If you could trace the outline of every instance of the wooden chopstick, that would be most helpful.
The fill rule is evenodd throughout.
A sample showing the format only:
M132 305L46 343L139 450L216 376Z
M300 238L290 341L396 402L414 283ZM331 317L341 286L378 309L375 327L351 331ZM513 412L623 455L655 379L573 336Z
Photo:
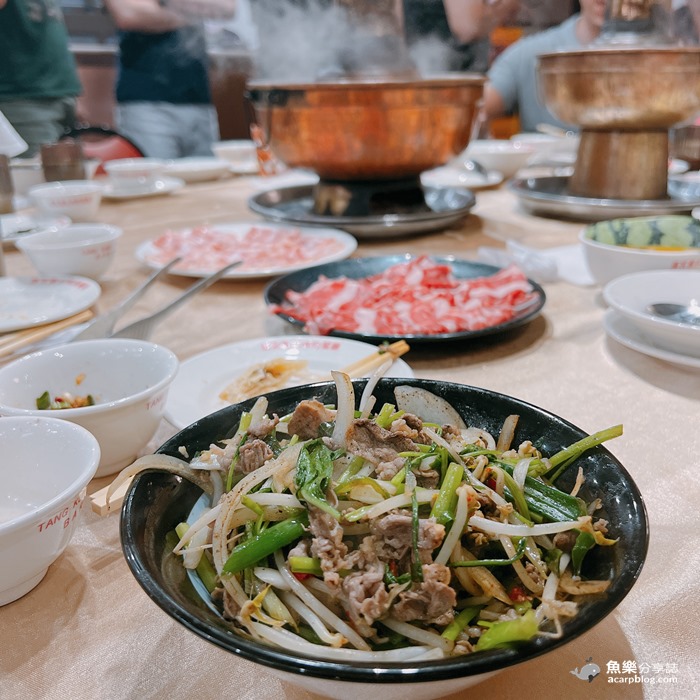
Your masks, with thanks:
M387 346L385 345L380 346L376 351L365 357L345 367L341 371L351 377L361 377L376 369L390 357L394 360L400 357L411 348L405 340L400 340Z
M18 350L31 345L50 336L55 333L70 327L90 320L93 316L93 312L88 309L65 319L33 328L6 334L0 338L0 357L5 357L12 354Z
M117 488L111 496L108 505L106 499L107 492L111 484L104 487L89 496L92 510L98 515L103 517L120 510L127 491L133 478L129 478Z

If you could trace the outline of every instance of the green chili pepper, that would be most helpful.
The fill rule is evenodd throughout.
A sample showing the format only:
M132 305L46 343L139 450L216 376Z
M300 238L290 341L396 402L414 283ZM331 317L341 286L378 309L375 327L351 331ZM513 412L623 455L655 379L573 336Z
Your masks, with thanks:
M303 534L309 520L305 517L295 517L277 523L238 545L233 549L223 568L226 573L237 573L256 564L262 559L279 549L299 539Z
M573 571L576 576L580 575L582 564L586 554L595 546L595 536L589 532L583 531L578 531L579 533L571 552L571 558Z

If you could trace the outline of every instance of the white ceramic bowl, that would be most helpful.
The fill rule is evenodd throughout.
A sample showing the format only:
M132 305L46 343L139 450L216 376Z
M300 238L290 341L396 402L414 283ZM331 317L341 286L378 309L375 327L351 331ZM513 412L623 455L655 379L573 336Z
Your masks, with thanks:
M686 199L697 200L700 196L700 171L693 171L689 172L679 173L669 175L667 188L669 195L682 199Z
M103 166L109 177L110 181L115 189L125 192L138 192L151 189L162 175L165 167L165 161L153 158L127 158L113 160L105 162Z
M16 240L16 246L25 253L39 273L43 275L78 275L100 280L114 259L118 239L122 234L122 229L112 226L94 223L95 224L72 224L60 228L52 227Z
M40 161L36 159L13 159L10 164L10 171L15 195L20 196L26 196L31 188L45 182L43 171Z
M258 171L257 151L255 144L252 140L244 140L229 140L217 142L212 145L212 149L216 157L224 160L231 164L231 169L235 172L243 172L254 173Z
M49 216L66 215L75 222L90 222L96 219L103 193L103 185L97 182L86 180L74 180L76 181L52 182L37 185L30 188L28 194L42 213Z
M584 258L591 274L598 284L603 285L618 277L635 272L658 269L700 269L700 223L696 218L685 216L663 216L618 219L594 223L584 228L578 236L583 249Z
M101 339L76 342L27 355L0 369L0 416L53 416L74 422L88 429L98 440L102 454L96 476L104 476L115 473L131 462L155 434L163 415L168 391L178 369L178 359L169 349L149 342L129 339ZM47 390L52 398L69 392L75 396L92 395L96 405L48 411L36 409L36 401Z
M502 173L505 178L510 178L526 165L535 152L535 148L525 143L500 139L482 139L471 142L459 160L472 159L478 162L488 170Z
M580 139L579 135L557 136L540 133L519 133L512 136L510 140L533 148L534 152L529 164L546 163L554 163L564 165L569 165L575 163Z
M94 475L100 458L100 449L96 439L85 429L72 423L47 416L0 418L0 442L3 454L0 464L0 606L19 599L40 583L50 566L62 553L70 541L78 521L87 485Z
M164 172L168 175L180 178L188 183L204 182L218 179L230 173L230 166L229 162L220 158L208 157L186 157L167 161L166 160Z
M652 314L648 309L649 304L660 303L692 304L700 305L700 270L654 270L626 275L610 282L603 290L604 299L609 306L632 322L649 341L663 349L700 358L700 325L679 322Z

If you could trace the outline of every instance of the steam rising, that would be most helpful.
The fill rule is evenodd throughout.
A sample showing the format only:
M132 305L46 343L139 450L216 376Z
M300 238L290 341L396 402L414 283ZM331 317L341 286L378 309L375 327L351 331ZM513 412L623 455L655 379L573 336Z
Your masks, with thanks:
M310 0L304 8L286 3L280 7L275 3L263 2L252 4L253 18L258 30L258 44L254 59L255 79L296 82L313 82L319 79L330 79L358 71L365 73L396 72L409 68L423 75L445 71L450 48L434 40L427 40L414 47L409 54L402 37L386 36L380 37L373 27L358 24L356 18L349 15L345 8L327 4L320 0Z

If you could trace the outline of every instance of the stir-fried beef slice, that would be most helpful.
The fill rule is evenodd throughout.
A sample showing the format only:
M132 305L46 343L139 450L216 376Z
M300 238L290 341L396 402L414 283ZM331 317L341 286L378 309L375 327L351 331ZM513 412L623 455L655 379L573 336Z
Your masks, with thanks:
M433 489L438 486L440 478L440 473L435 470L421 468L416 473L416 480L418 485L427 489Z
M292 548L289 551L287 557L309 557L309 546L310 544L308 540L302 539Z
M257 469L274 456L272 449L266 443L259 439L255 439L242 445L239 447L239 456L237 464L238 470L245 474L247 474Z
M349 552L347 546L343 541L343 528L333 516L317 508L309 506L309 527L313 537L310 550L312 556L319 558L321 567L324 573L324 580L330 587L338 587L340 583L339 570L346 568L345 558Z
M404 413L401 418L393 422L390 427L391 432L405 435L415 442L423 444L430 444L433 440L423 432L423 422L421 418L411 413Z
M404 457L397 456L390 461L381 462L376 466L375 473L378 478L387 481L392 479L400 470L404 468L406 461Z
M279 417L275 414L272 418L265 416L256 426L251 426L248 430L248 434L253 437L259 438L263 438L270 434L275 428L279 422Z
M223 615L226 620L235 620L240 611L240 607L238 605L228 592L222 587L217 587L212 592L212 601L223 610Z
M412 545L412 516L401 512L395 512L387 515L371 523L371 531L375 538L376 546L379 558L385 561L398 561L402 559L410 552ZM432 562L432 552L441 545L445 535L445 529L443 525L439 524L432 518L420 519L418 545L419 553L422 562Z
M390 604L389 594L384 584L384 565L377 560L370 564L365 570L351 573L343 578L342 585L342 590L344 594L344 606L350 618L355 624L360 623L371 625L378 619L387 612Z
M289 433L293 435L297 435L300 439L305 440L313 439L319 436L319 431L321 425L334 419L335 414L317 400L304 400L297 405L288 424Z
M423 581L400 593L392 609L394 617L402 621L422 621L430 624L443 625L449 624L453 620L456 601L456 591L449 586L450 578L450 571L448 567L440 564L426 564L422 566L423 576Z
M401 434L394 433L383 428L373 421L366 419L357 419L352 422L347 434L347 441L348 451L365 459L375 465L385 462L391 462L397 458L400 452L411 451L417 451L416 443L411 439Z

